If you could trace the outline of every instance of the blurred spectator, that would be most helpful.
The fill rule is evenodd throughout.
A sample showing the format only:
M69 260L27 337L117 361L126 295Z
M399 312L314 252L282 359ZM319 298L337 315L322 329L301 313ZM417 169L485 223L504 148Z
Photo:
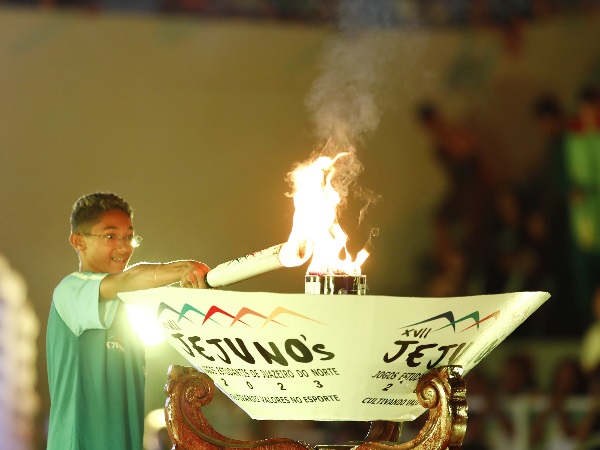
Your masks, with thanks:
M521 254L525 241L525 229L520 199L514 186L508 185L498 189L493 196L493 207L488 230L488 252L486 256L486 293L492 293L509 292L518 290L517 286L522 285L523 271L523 263L521 259Z
M440 244L436 252L433 272L430 278L426 281L425 294L430 297L451 297L464 295L468 294L468 262L465 254L457 246L450 242L446 244Z
M565 156L564 145L567 121L562 106L552 94L544 94L536 99L533 106L533 116L544 141L543 150L531 168L527 176L526 195L538 200L543 208L553 220L557 218L561 220L561 225L564 229L556 230L566 235L567 175L565 168ZM558 237L563 237L557 233L552 233Z
M578 309L583 318L587 312L589 301L592 297L594 281L600 271L600 92L595 87L586 87L581 90L579 97L579 105L576 117L572 120L566 142L566 164L568 172L569 200L569 213L572 238L574 242L570 260L573 278L574 307Z
M525 277L521 289L528 291L544 291L555 292L555 286L554 277L557 271L556 266L558 265L557 256L555 249L555 244L552 240L549 230L549 223L548 219L541 210L533 207L525 214L525 227L526 243L522 251L524 266Z
M516 186L508 185L497 190L494 197L494 209L490 222L488 231L489 237L489 250L485 264L487 268L485 289L486 293L514 292L532 290L548 290L552 285L551 279L552 247L548 233L548 226L547 219L540 207L534 204L527 204L519 194Z
M587 133L600 131L600 90L597 86L587 85L582 87L578 95L579 107L576 115L569 125L572 132L579 133Z
M450 238L454 247L464 251L468 262L480 261L481 257L486 201L491 187L491 173L482 155L480 143L474 133L466 127L448 121L439 111L436 105L427 102L418 106L417 113L419 121L432 138L435 156L447 180L447 191L436 212L435 226L436 232Z
M597 367L590 377L589 392L590 401L587 410L576 431L576 441L579 445L578 450L596 450L600 449L600 367Z
M556 337L560 335L572 335L580 332L574 310L566 310L565 306L569 298L567 279L563 275L566 255L558 248L559 244L552 239L550 220L544 213L540 206L525 204L522 210L526 211L524 217L524 241L518 252L516 263L513 269L517 276L513 277L512 284L506 285L506 291L543 291L552 293L552 301L545 303L536 313L536 319L527 322L526 326L519 327L514 334L524 336L543 336L551 334Z
M529 355L522 353L516 353L507 357L503 364L498 377L498 390L501 395L509 398L513 398L517 396L535 396L539 394L539 389L534 368L534 361Z
M514 428L510 417L507 413L505 403L499 398L498 391L494 388L493 381L486 376L480 369L475 368L469 372L465 378L468 394L467 399L469 411L469 417L466 435L462 448L466 450L490 450L511 448L514 434Z
M581 354L581 365L583 370L588 374L595 373L600 367L600 283L596 287L593 298L592 306L592 310L594 321L586 331L582 339Z
M578 424L581 420L580 413L571 411L566 405L570 397L585 395L586 388L585 378L576 358L567 358L557 363L551 380L551 384L544 407L534 420L531 431L531 442L533 448L552 450L566 450L575 448L575 437Z
M537 281L528 289L539 290L546 290L552 293L552 301L543 306L540 311L547 329L558 330L566 334L576 332L579 328L574 309L565 311L564 302L570 299L572 283L569 271L563 268L571 253L571 244L569 228L568 201L569 195L565 148L567 125L567 119L559 100L553 94L545 94L538 97L533 104L532 113L544 142L542 151L528 172L526 181L522 187L525 200L535 212L527 218L530 242L537 248L538 258L542 265L538 268ZM532 229L534 221L544 221L545 235L543 242L538 239L540 235ZM573 324L573 329L566 328L564 323Z

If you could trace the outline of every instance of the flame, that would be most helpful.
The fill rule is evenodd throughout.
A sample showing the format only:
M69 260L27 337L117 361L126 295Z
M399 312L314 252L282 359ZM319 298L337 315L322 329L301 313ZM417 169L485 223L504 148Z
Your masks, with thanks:
M333 186L332 181L336 171L335 164L341 158L348 156L351 152L342 152L333 157L321 156L314 160L299 166L290 173L290 181L294 192L290 194L293 198L295 209L291 234L286 244L291 248L304 248L305 254L312 252L312 258L307 271L308 274L329 275L336 275L340 274L357 276L361 274L361 266L369 255L369 249L363 248L353 259L346 246L348 239L338 222L338 208L342 202L342 196Z

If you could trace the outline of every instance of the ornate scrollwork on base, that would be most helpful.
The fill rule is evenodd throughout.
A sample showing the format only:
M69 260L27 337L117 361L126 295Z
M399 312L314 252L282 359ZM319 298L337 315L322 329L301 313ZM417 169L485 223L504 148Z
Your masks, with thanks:
M467 409L465 381L462 377L462 368L458 366L444 366L439 368L433 369L419 380L416 391L418 399L422 406L429 409L429 416L424 426L414 439L405 443L367 442L356 447L357 450L375 449L382 450L416 450L461 449L466 431L467 419Z
M173 443L173 450L211 450L231 448L283 450L312 450L311 446L305 443L285 438L275 438L253 441L244 441L232 439L222 435L213 428L202 413L202 407L207 405L213 400L214 382L205 374L199 372L194 368L174 365L169 368L168 381L164 388L167 399L165 409L165 417L168 431Z
M364 441L340 446L331 446L331 448L352 448L358 450L409 450L460 449L466 432L467 411L465 382L462 376L462 369L457 366L445 366L431 371L421 378L417 386L417 394L420 404L430 410L428 420L415 439L405 443L397 443L399 432L399 424L394 422L380 421L372 422L369 432ZM165 415L168 430L174 445L173 450L209 450L238 448L260 450L315 450L308 443L284 438L274 438L252 441L235 440L222 435L213 429L202 413L202 407L207 405L213 400L214 384L208 376L190 367L170 366L165 392L167 396ZM318 446L322 450L328 446Z

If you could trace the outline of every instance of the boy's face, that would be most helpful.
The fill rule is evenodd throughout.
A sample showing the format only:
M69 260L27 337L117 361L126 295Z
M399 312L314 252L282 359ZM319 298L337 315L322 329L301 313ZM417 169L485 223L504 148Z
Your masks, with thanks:
M130 242L124 239L107 239L103 236L111 235L122 238L134 235L131 218L125 213L119 210L109 210L102 214L99 221L93 225L89 233L75 233L70 235L70 242L78 252L80 260L80 270L101 273L118 273L124 270L134 250Z

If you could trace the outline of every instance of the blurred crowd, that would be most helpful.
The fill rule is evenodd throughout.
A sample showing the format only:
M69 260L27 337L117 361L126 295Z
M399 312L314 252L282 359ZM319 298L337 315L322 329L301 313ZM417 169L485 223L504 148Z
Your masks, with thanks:
M377 2L361 0L138 0L126 2L117 0L0 0L0 4L28 6L79 8L96 11L128 11L168 13L215 17L242 17L256 19L290 20L314 23L334 23L338 21L340 12L346 14L349 9L362 17L368 17L372 19L367 25L404 26L424 25L439 27L473 25L499 26L512 28L519 25L522 21L529 21L560 14L589 13L600 9L600 0L517 0L509 1L487 0L386 0Z
M535 359L528 354L513 354L507 358L497 376L491 377L476 368L466 376L468 395L469 419L463 449L468 450L520 449L525 450L591 450L600 448L600 371L596 369L590 372L584 371L578 358L565 357L556 362L546 384L540 383L535 373Z
M590 322L593 292L599 282L600 264L600 92L595 86L586 86L578 93L577 110L569 115L552 95L541 95L532 106L532 114L538 126L537 132L543 136L543 147L522 176L514 179L497 176L494 163L481 150L487 145L467 126L457 124L447 119L436 105L426 102L418 106L418 119L432 139L436 160L447 181L446 191L435 212L433 220L433 249L423 265L423 295L441 297L523 291L548 291L553 296L536 314L517 329L515 333L530 336L562 336L577 337Z
M467 375L469 418L464 450L513 449L600 449L600 113L600 90L595 86L583 86L576 97L576 110L568 113L554 95L541 95L530 107L544 146L523 175L510 181L495 174L493 161L488 160L482 150L486 145L471 128L448 120L437 105L427 102L419 105L416 116L432 139L436 161L446 177L447 189L435 212L433 222L433 248L423 267L423 295L441 297L521 291L548 291L552 298L515 330L512 336L542 339L566 337L580 343L578 353L557 361L547 384L541 382L536 366L539 362L532 355L515 353L508 357L499 371L492 376L477 368Z

